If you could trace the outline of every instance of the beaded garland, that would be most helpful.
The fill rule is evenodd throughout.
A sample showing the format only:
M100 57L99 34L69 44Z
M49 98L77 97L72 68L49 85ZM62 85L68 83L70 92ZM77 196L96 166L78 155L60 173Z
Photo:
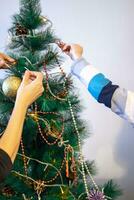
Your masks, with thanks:
M101 195L103 194L103 199L94 199L96 198L92 199L93 200L107 200L105 196L99 189L98 185L97 185L92 176L85 161L84 160L82 150L81 140L79 132L75 118L75 117L71 103L70 99L69 98L68 96L67 98L68 103L70 110L70 114L71 112L72 119L74 126L76 132L78 137L78 142L80 157L81 166L82 170L83 181L85 186L85 189L88 200L91 200L91 199L90 196L91 198L91 193L89 192L86 176L85 171L85 167L86 169L88 174L92 182L96 189L97 190L93 190L96 191L97 194ZM67 80L67 76L60 65L59 61L56 58L56 61L62 74L63 74L65 78L65 82ZM64 83L64 88L66 91L65 85Z
M67 88L66 90L65 84L67 80L67 77L61 66L57 59L56 60L62 75L64 75L65 81L63 84L64 94L62 99L60 95L56 95L51 91L48 80L48 75L46 67L46 65L44 65L44 69L46 74L46 90L50 92L54 99L57 99L63 101L67 101L69 106L70 112L72 119L73 124L78 138L78 142L79 150L80 155L79 156L81 165L83 180L85 188L86 194L88 200L106 200L106 196L100 191L91 174L85 161L84 160L82 151L81 140L80 136L72 106L71 102L69 98ZM55 115L59 116L59 113L53 112L44 112L38 111L37 105L35 102L35 111L30 113L27 113L27 116L31 116L37 123L39 132L40 132L42 138L49 146L53 145L57 143L59 147L65 145L64 158L60 168L54 177L50 180L36 180L36 181L29 177L28 178L27 171L27 158L26 160L24 145L22 139L21 140L22 160L23 158L24 164L25 176L20 174L16 171L15 173L26 178L27 179L32 180L34 184L34 188L37 194L39 200L41 199L41 194L44 190L45 186L45 184L49 184L55 181L60 174L65 164L66 168L66 175L68 178L69 174L69 169L67 155L69 151L73 152L73 148L69 145L65 143L69 141L64 141L62 137L62 135L64 131L64 120L62 116L61 118L61 122L62 120L63 125L61 129L61 132L55 140L55 141L51 143L47 140L42 131L41 128L39 121L44 119L38 116L41 114L48 114ZM95 189L90 191L88 187L85 171L86 170L95 188ZM76 166L74 156L72 156L72 165L70 168L74 174L74 180L76 180L77 174L76 170ZM107 199L112 199L108 197L107 197Z

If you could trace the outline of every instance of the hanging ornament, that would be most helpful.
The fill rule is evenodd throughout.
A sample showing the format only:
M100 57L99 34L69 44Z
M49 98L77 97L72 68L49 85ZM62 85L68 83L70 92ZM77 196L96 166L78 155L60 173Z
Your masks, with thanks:
M52 119L50 123L50 130L48 131L48 135L49 135L55 138L59 138L61 130L57 130L59 129L57 123L56 125L56 121Z
M14 76L11 76L7 78L3 81L2 87L3 93L4 91L5 96L10 97L15 97L17 93L17 91L20 85L22 80L18 77Z
M48 131L48 135L49 135L55 138L59 138L60 134L58 130L53 126L51 126L49 133Z
M61 98L65 98L67 95L67 91L64 90L60 92L56 95Z
M23 35L27 35L28 33L28 29L27 29L19 24L18 22L16 25L15 33L16 31L15 35L18 36Z
M95 190L94 188L92 191L91 189L89 196L89 200L106 200L105 195L104 196L103 192Z
M37 111L38 107L37 109L37 105L35 102L35 111L31 113L27 113L27 115L32 117L36 122L38 127L39 132L41 135L41 136L46 143L51 146L51 145L55 145L61 138L64 131L64 119L61 115L61 114L54 112L45 112ZM58 123L55 122L55 120L51 120L51 122L52 122L57 126L52 129L50 125L50 122L46 119L42 118L41 114L42 115L52 115L57 116L57 120L60 121L61 125L62 126L58 127ZM54 141L49 142L47 138L45 137L49 135L52 134L55 139ZM46 127L45 130L42 131L41 124L40 126L40 121L43 122ZM60 128L60 132L59 130Z
M77 173L77 169L76 162L74 156L72 156L72 163L70 167L70 171L72 172L73 176L74 184L76 185L78 180Z
M40 17L41 21L44 23L46 23L48 21L47 17L41 16Z
M74 181L75 181L76 184L77 175L76 168L76 164L74 156L74 152L73 147L72 148L69 144L65 149L65 156L66 170L66 176L69 180Z
M70 165L71 155L71 149L69 144L67 147L66 145L65 152L65 156L66 170L66 177L69 178L69 177L70 173L69 175L70 170L70 166L68 165Z
M41 16L40 17L42 24L45 24L46 25L47 23L50 28L52 25L52 23L47 17ZM47 28L46 26L45 28Z

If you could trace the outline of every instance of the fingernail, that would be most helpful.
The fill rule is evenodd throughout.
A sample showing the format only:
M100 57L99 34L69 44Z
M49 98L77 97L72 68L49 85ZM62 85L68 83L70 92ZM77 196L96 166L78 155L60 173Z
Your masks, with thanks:
M10 61L12 62L16 61L12 58L10 58Z

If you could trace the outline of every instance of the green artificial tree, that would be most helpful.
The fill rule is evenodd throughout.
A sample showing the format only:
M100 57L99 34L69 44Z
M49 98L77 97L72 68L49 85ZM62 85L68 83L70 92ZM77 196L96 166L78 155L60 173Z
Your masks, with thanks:
M24 73L26 69L34 71L42 71L44 75L43 83L45 90L41 97L29 107L26 117L19 151L16 158L12 171L0 188L0 200L56 200L82 200L89 199L93 200L116 199L122 194L119 188L112 181L108 181L104 186L98 186L93 179L93 175L95 175L94 162L84 161L82 154L82 145L83 141L88 135L84 122L80 117L81 106L70 76L66 76L63 70L60 66L63 61L60 55L61 54L56 44L59 39L54 34L52 27L52 23L47 17L43 17L41 13L40 0L20 0L20 13L13 16L13 23L12 27L9 31L10 41L8 47L8 54L12 56L16 61L13 66L10 66L10 70L6 79L1 85L0 94L0 130L3 134L11 114L15 100L16 89L19 85L22 79ZM5 87L9 90L5 92Z

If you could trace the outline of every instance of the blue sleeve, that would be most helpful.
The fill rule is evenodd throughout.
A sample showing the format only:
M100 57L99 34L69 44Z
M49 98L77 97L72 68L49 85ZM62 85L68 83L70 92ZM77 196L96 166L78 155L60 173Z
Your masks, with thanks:
M77 77L85 86L89 92L98 102L103 104L109 108L115 113L121 117L125 119L134 125L134 92L129 91L125 89L119 87L118 85L114 84L100 72L99 73L98 69L91 65L83 58L80 59L74 62L71 68L71 73Z

